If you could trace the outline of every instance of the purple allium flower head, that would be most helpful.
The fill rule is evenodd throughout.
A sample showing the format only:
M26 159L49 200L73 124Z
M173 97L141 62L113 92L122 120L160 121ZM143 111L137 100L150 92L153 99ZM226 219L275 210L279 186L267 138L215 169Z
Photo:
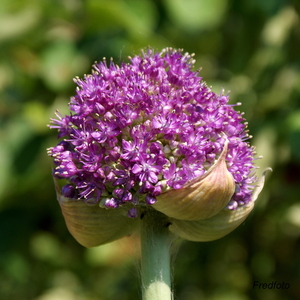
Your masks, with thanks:
M50 128L58 129L58 136L64 140L49 150L49 155L53 157L55 166L54 175L57 179L67 179L68 183L62 189L63 196L83 199L88 203L98 201L101 207L117 208L128 203L132 205L127 214L132 218L138 215L135 207L155 204L159 195L171 189L180 189L188 182L199 176L203 176L214 164L227 144L226 165L234 180L236 188L227 208L233 210L250 202L256 178L253 174L255 152L248 142L249 137L242 113L234 110L234 105L228 104L229 98L227 94L215 94L199 76L199 72L193 70L194 61L193 56L178 50L167 48L158 53L150 49L137 56L130 58L130 62L118 66L111 62L108 66L105 60L95 64L93 72L82 79L76 78L77 89L69 104L71 114L63 117L57 112L57 119L52 119Z

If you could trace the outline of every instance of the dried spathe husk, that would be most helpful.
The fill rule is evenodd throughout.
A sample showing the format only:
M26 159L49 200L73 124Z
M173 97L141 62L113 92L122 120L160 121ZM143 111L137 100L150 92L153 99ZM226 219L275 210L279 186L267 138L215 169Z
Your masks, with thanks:
M203 220L188 221L175 219L171 218L170 221L169 230L182 238L192 241L204 242L205 241L212 241L221 238L229 233L235 229L245 220L252 210L254 206L256 200L259 194L263 188L265 179L265 175L267 171L272 170L269 168L263 172L262 176L259 181L256 189L254 190L251 202L245 205L241 206L234 210L230 210L226 208L222 210L217 214L210 218Z
M253 208L255 203L251 202L250 204L240 207L235 210L228 210L224 209L216 215L206 220L190 221L179 220L175 219L171 219L172 224L169 227L170 231L176 234L182 238L192 241L196 241L200 242L207 241L212 241L220 238L228 234L239 226L247 217Z
M82 245L88 248L105 244L121 238L128 235L132 234L138 226L139 218L129 218L127 215L128 208L107 209L99 207L99 205L89 205L82 200L72 199L64 197L57 191L57 196L68 230L77 241Z
M235 190L235 184L232 174L227 170L226 161L225 162L228 146L228 142L226 139L221 155L215 163L204 175L194 179L186 184L180 189L173 189L166 192L157 197L157 202L152 206L157 210L172 218L183 220L195 220L206 219L215 215L221 211L229 202Z

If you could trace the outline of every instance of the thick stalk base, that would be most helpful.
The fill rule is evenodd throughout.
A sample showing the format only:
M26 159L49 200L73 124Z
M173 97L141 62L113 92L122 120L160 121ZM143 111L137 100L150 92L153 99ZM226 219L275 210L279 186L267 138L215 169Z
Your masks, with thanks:
M171 234L167 227L167 221L164 215L150 208L146 213L142 221L141 240L141 245L142 255L141 262L142 286L143 300L172 300L171 283L170 258Z

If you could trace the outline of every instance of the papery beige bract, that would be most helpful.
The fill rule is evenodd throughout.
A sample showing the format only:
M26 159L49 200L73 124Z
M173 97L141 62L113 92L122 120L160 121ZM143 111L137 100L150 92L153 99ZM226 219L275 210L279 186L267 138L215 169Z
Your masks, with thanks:
M233 177L229 171L227 170L226 161L225 162L228 146L228 142L226 139L223 150L218 159L215 163L204 175L194 179L186 184L180 189L173 189L166 192L157 197L157 202L152 206L157 210L172 218L183 220L197 220L210 218L220 212L229 202L235 190L235 183Z
M80 200L67 198L61 195L57 189L57 198L61 208L68 230L77 241L79 243L87 248L102 245L132 234L139 225L140 218L130 218L127 216L128 208L109 209L102 208L97 204L93 205L89 205L81 199Z
M256 199L263 188L265 179L266 172L272 170L271 168L267 168L263 173L259 181L256 189L254 190L252 200L248 204L241 206L234 210L230 210L226 208L221 210L219 213L212 217L204 220L198 220L192 221L180 220L172 218L170 220L171 223L169 227L170 231L182 238L192 241L204 242L205 241L212 241L223 237L231 232L235 229L245 220L252 210L255 204Z

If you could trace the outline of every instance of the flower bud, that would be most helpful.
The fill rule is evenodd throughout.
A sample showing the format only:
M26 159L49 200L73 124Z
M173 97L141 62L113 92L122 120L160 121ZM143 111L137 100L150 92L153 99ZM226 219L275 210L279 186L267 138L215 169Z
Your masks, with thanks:
M65 182L64 188L57 193L59 202L69 230L80 243L88 247L105 243L131 233L134 227L138 225L137 216L150 207L166 215L172 222L170 229L180 232L186 225L180 225L180 221L185 222L205 220L231 224L233 218L222 211L224 207L235 210L236 218L240 220L245 211L239 212L239 208L254 200L252 187L258 178L253 174L255 150L248 142L249 137L246 123L241 113L232 108L240 104L229 104L229 95L213 93L194 69L195 60L193 56L178 49L167 48L158 53L150 48L119 66L112 62L108 65L105 59L101 62L94 65L92 74L74 80L77 85L76 92L69 103L70 115L63 116L57 111L49 127L58 130L59 144L48 149L48 155L52 157L55 165L54 177ZM202 231L201 222L192 227Z
M173 189L166 192L157 197L157 202L152 206L157 210L172 218L183 220L198 220L210 218L215 215L228 204L235 190L235 183L233 177L229 171L227 170L226 161L225 162L228 146L228 140L226 140L222 152L213 166L203 175L194 179L186 184L180 189Z

